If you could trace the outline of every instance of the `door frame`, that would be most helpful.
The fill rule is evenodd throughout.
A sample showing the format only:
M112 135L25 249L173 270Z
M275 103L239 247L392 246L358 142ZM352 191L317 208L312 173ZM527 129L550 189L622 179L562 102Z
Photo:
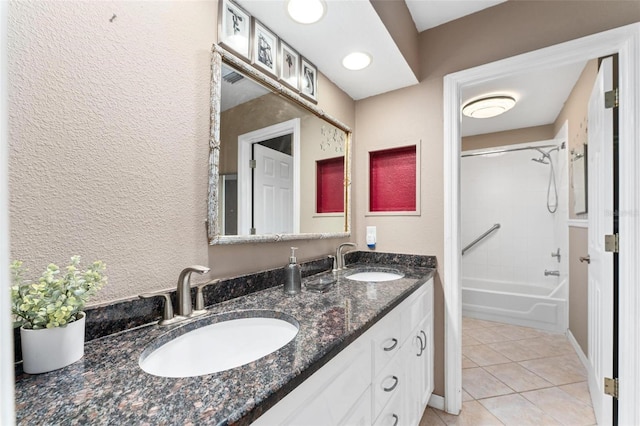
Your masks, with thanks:
M266 140L287 134L293 134L292 141L293 167L293 233L300 233L300 117L286 121L249 132L238 136L238 165L237 169L238 201L238 235L250 235L246 230L250 228L251 220L251 214L252 206L251 197L242 197L241 194L250 194L252 190L251 170L248 165L252 157L252 145Z
M635 263L640 256L640 122L636 120L640 113L640 53L640 23L636 23L454 73L444 77L444 239L443 285L445 308L445 411L457 415L462 407L462 363L460 267L461 262L460 219L460 155L461 91L464 86L507 77L522 72L559 66L618 53L620 98L619 115L619 138L620 176L625 176L620 182L619 222L620 238L619 268L619 378L619 424L640 424L640 406L636 405L640 397L640 336L637 330L640 323L640 289L635 284L640 281L640 267Z

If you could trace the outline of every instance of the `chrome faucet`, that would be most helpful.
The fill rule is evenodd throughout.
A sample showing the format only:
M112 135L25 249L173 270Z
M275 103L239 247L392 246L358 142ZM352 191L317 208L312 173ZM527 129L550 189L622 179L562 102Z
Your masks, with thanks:
M335 266L333 270L335 271L339 271L343 269L345 264L344 255L342 251L343 248L349 246L356 248L358 246L354 243L348 242L341 244L337 247L335 261Z
M177 295L178 315L187 317L192 315L193 309L191 295L190 276L193 271L201 274L209 272L210 268L203 266L195 265L186 268L180 273L177 285Z

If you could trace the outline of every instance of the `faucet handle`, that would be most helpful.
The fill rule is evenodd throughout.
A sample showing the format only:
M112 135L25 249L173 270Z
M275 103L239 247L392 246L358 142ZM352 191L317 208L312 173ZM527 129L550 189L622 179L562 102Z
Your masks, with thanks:
M219 283L221 279L215 279L208 282L196 285L196 290L197 288L196 295L195 308L192 315L200 315L205 313L206 311L204 308L204 301L203 290L206 286Z
M157 323L160 325L169 325L179 321L184 318L178 316L174 316L172 303L169 292L162 293L144 293L139 295L139 298L143 299L147 298L160 297L164 297L165 301L164 303L163 318Z

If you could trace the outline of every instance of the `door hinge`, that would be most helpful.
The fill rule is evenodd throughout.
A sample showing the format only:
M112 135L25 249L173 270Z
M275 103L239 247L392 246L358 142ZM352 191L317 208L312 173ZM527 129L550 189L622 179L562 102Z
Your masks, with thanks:
M605 251L607 252L618 253L619 251L619 234L615 233L617 234L609 234L604 236L605 240Z
M251 169L255 169L257 166L256 160L250 160L249 162L249 166Z
M609 109L610 108L617 108L619 105L619 90L620 89L616 88L615 89L605 92L605 108Z
M613 397L617 399L619 398L619 383L617 378L609 378L605 377L604 380L604 393Z

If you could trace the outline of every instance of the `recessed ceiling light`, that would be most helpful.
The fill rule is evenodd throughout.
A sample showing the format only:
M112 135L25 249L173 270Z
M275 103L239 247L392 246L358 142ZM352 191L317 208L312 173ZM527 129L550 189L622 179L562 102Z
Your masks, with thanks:
M462 112L466 116L473 118L490 118L502 114L512 108L516 104L516 100L510 96L491 96L472 101L463 106Z
M344 67L350 70L360 70L365 68L370 65L372 59L370 55L366 53L362 52L353 52L344 57L342 63Z
M289 0L287 3L287 11L292 19L299 23L306 24L311 24L317 22L324 16L326 9L325 3L320 0Z

